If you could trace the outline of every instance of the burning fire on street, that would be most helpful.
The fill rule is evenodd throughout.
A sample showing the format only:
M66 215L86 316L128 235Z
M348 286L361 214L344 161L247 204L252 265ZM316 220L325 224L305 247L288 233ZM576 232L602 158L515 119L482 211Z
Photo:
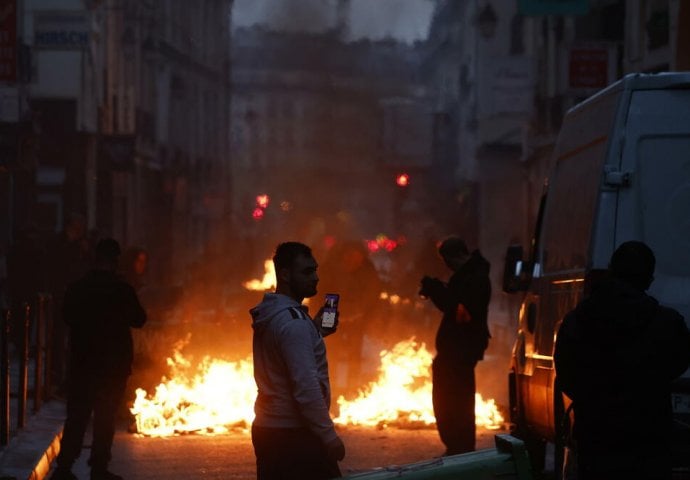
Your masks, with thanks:
M339 417L333 419L335 423L345 425L349 424L380 427L391 426L409 427L435 425L435 418L433 413L431 371L432 356L423 343L419 345L413 338L398 343L390 350L385 350L380 353L381 363L378 370L379 379L363 388L356 399L349 401L342 396L337 399L340 411ZM477 425L489 429L499 429L503 426L504 420L493 399L485 401L478 392L475 397L475 419Z
M225 433L234 428L246 428L254 418L253 407L256 394L251 357L234 362L206 357L195 367L182 355L181 350L186 342L180 342L167 362L170 369L170 379L164 378L151 396L141 388L136 389L136 396L133 406L130 410L136 421L136 432L149 436L169 436L186 433L207 434L211 435Z
M139 388L131 411L135 418L137 433L148 436L169 436L190 433L212 435L226 433L234 429L247 430L254 418L253 407L256 394L251 357L234 362L206 357L195 367L181 354L181 343L168 360L170 375L157 386L153 395ZM335 424L345 425L410 427L431 426L435 423L431 399L431 382L430 369L432 356L423 344L419 345L412 339L397 343L393 348L380 352L379 379L362 389L356 399L349 401L341 396L337 401L340 413L334 420ZM477 424L486 428L497 429L502 427L503 419L493 400L484 401L478 393L475 411Z

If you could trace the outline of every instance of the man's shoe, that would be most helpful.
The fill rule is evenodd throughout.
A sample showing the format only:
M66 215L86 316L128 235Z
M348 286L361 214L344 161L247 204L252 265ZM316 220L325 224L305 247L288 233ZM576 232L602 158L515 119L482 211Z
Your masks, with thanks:
M113 473L107 470L92 470L90 478L92 480L124 480L122 476Z
M50 480L78 480L78 477L72 473L69 469L65 469L57 468L50 477Z

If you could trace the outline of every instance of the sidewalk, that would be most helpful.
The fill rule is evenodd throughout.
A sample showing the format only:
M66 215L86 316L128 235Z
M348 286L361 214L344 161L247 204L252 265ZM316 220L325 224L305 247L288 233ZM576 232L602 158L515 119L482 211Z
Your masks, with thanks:
M39 412L27 418L26 427L18 431L10 440L9 444L0 451L0 480L41 480L45 478L59 450L59 441L65 416L65 403L58 401L51 401L41 406Z

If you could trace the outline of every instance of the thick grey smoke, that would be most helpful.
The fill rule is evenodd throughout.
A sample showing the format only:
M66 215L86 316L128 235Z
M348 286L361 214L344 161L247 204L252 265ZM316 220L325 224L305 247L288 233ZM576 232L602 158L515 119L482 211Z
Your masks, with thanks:
M271 29L285 31L322 32L336 28L339 20L339 3L347 22L346 39L352 41L363 39L379 40L388 37L409 43L426 38L435 3L431 0L349 0L345 2L338 0L235 0L233 11L233 23L235 28L259 24Z

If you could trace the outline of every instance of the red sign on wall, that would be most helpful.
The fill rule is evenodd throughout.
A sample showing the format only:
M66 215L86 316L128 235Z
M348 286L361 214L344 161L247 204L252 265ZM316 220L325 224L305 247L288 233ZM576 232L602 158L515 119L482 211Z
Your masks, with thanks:
M16 0L0 0L0 82L8 82L13 83L17 81L17 9Z
M569 87L575 89L581 88L588 89L600 89L606 87L609 82L609 53L607 48L603 47L581 47L570 50L569 69Z

